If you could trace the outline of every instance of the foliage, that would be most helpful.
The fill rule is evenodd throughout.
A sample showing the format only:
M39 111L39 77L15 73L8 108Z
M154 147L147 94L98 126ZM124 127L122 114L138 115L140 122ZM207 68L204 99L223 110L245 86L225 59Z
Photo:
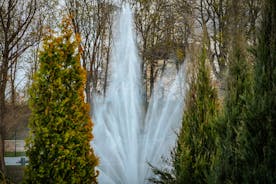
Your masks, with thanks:
M276 48L276 2L273 0L266 0L263 7L261 25L256 53L257 53L254 65L254 94L248 115L248 120L246 123L247 132L243 136L246 141L244 154L246 159L246 168L244 175L248 183L276 183L276 164L275 160L276 150L276 109L275 111L276 103Z
M12 180L5 175L1 170L0 173L0 183L3 184L13 184Z
M176 181L175 177L173 173L173 171L166 169L159 168L154 166L149 163L149 165L151 168L153 172L154 176L148 179L150 183L159 184L169 184L176 183ZM163 161L168 163L166 164L169 164L168 160L164 160Z
M241 171L245 164L244 156L242 152L243 148L244 141L242 136L246 130L245 123L247 116L249 106L248 102L252 96L252 71L250 65L248 61L241 34L237 33L234 37L230 59L228 73L226 81L226 88L224 104L224 111L223 115L219 118L218 123L219 124L218 129L220 139L217 148L217 168L215 169L213 174L216 178L211 179L219 183L231 182L236 183L244 183L242 173Z
M276 183L276 174L275 157L276 153L275 120L276 115L275 111L276 101L275 97L276 95L275 81L276 75L275 65L276 45L276 13L275 9L276 5L275 1L268 0L264 2L264 7L262 17L262 25L259 34L258 44L254 52L256 56L253 70L254 78L251 78L251 70L242 47L241 31L234 36L234 41L227 82L227 88L225 102L224 115L220 122L222 126L220 137L220 141L217 152L219 159L217 160L218 166L213 174L217 176L216 182L221 183Z
M207 64L206 49L203 47L201 57L199 58L198 65L197 74L195 78L191 83L188 95L186 99L186 108L183 119L182 126L178 141L174 160L173 162L175 170L176 179L176 183L206 183L211 169L213 161L216 138L217 137L215 129L215 120L219 111L219 106L217 92L212 83L210 76L210 72Z
M184 114L181 130L178 139L176 147L172 154L174 171L173 172L163 171L157 168L153 168L153 172L159 177L151 180L151 182L156 183L206 183L212 168L212 164L214 160L214 153L217 137L215 129L215 120L219 112L219 103L216 89L214 87L211 80L209 67L207 64L207 55L206 50L204 47L200 57L198 60L196 67L196 72L194 75L190 85L186 100L186 108Z
M90 142L92 138L92 123L89 116L89 106L84 101L85 72L80 65L80 54L76 53L78 44L80 40L78 36L75 42L72 37L72 31L70 30L68 21L64 21L62 25L62 32L57 37L52 34L48 35L44 42L43 49L39 54L40 67L34 79L33 85L30 90L30 105L32 112L29 124L30 134L26 144L27 151L26 153L29 158L29 162L25 174L25 183L97 183L97 174L94 167L98 165L98 160L95 156L90 146Z

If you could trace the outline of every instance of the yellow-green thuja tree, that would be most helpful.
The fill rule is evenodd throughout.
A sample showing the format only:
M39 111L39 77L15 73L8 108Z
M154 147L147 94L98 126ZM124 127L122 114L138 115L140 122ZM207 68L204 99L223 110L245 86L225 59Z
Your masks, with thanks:
M92 123L89 114L89 105L85 103L84 99L85 71L81 68L80 61L80 53L78 53L78 48L79 38L74 38L68 22L64 21L61 27L61 33L55 35L59 36L50 35L45 38L43 48L39 55L40 66L30 90L30 105L32 112L29 124L30 134L26 142L27 154L29 158L29 164L26 169L24 183L60 183L97 183L96 178L99 172L94 169L98 164L98 160L90 146L90 142L93 138L92 133Z

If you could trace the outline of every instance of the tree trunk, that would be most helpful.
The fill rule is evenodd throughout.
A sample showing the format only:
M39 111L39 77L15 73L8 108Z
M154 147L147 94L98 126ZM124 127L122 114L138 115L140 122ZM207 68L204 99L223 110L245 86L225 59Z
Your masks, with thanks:
M154 65L154 61L151 61L150 66L150 92L149 96L151 96L154 88L154 67L155 69Z
M4 154L4 145L5 129L4 118L6 109L5 104L5 91L7 82L8 64L7 54L3 54L3 63L1 67L0 74L1 75L0 78L0 168L1 172L5 173L5 169Z
M109 68L109 57L110 59L109 55L110 51L110 46L108 47L107 56L106 67L105 71L104 86L104 97L106 95L107 85L108 72Z
M0 171L5 174L5 170L4 153L4 142L5 126L4 122L5 108L5 92L2 91L5 91L5 87L2 85L5 85L1 83L0 90L0 121Z
M2 135L2 131L1 130L0 137L0 168L1 166L0 171L1 172L5 175L5 169L4 154L4 140Z
M16 101L16 91L15 80L17 72L17 61L16 59L13 65L15 65L10 67L11 70L10 73L11 71L10 75L11 91L11 103L14 108Z

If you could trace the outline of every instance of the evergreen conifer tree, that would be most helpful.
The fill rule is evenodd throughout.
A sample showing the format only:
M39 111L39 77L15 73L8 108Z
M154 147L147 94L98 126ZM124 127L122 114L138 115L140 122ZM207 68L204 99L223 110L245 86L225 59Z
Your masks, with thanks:
M27 141L27 155L29 158L29 164L25 172L25 183L46 183L50 184L73 183L97 183L96 177L98 173L94 170L98 164L98 160L90 146L90 142L92 138L92 123L89 114L89 106L84 101L85 72L80 65L80 54L76 53L79 40L74 41L68 22L64 21L61 34L57 37L52 34L45 39L43 49L39 54L40 67L34 79L30 92L30 105L32 112L29 124L30 131L30 135Z
M215 129L215 120L219 111L219 104L217 92L211 81L210 71L206 61L207 61L207 57L206 48L203 47L201 55L197 62L196 75L192 81L186 99L186 108L183 119L182 126L179 136L176 149L174 155L173 165L175 170L176 183L206 183L208 179L214 158L214 153L217 137Z
M176 147L172 152L172 162L173 170L152 167L155 177L149 179L153 183L171 184L196 183L208 183L210 174L213 166L217 140L216 127L216 119L219 113L219 103L217 91L212 82L210 70L208 63L207 50L204 45L201 49L201 55L195 61L189 82L189 88L185 100L185 109L182 122L182 126L178 136ZM206 31L204 31L203 44L206 44Z
M246 50L246 44L244 41L244 33L242 25L242 19L240 10L242 6L241 1L233 0L232 3L231 9L233 13L232 33L232 37L228 71L226 78L226 86L224 102L224 111L218 121L219 126L218 127L219 137L220 137L217 149L217 164L213 174L214 174L215 178L213 178L214 182L223 183L231 182L234 183L244 183L242 171L245 165L243 151L244 140L242 135L246 132L245 123L248 111L249 102L252 97L252 68L249 62Z
M247 161L247 168L244 173L247 183L276 183L276 122L276 47L276 0L265 0L263 3L263 7L261 21L261 28L259 31L259 37L256 52L256 57L254 65L254 93L250 110L248 114L247 126L247 131L244 136L247 143L245 146L246 150L244 154Z

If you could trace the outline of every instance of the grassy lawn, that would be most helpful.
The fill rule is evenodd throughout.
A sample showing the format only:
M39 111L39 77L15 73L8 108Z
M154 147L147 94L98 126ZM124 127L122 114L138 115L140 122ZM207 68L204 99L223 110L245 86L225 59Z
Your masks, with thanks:
M26 156L26 153L24 152L15 152L17 153L13 152L5 152L5 155L3 156L8 157L15 157L22 156Z

